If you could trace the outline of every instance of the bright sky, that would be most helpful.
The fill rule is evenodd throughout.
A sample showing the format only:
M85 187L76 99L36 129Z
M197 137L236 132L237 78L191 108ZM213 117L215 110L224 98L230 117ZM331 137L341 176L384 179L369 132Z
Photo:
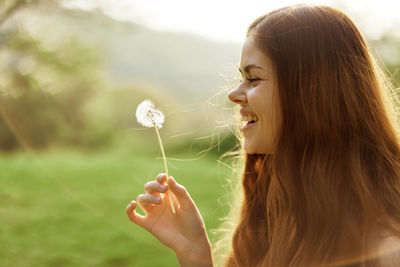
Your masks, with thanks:
M271 10L285 5L299 3L307 3L326 4L341 9L353 19L362 32L367 33L370 38L378 38L383 31L392 28L400 27L400 0L305 0L301 1L291 0L244 0L240 1L226 0L119 0L64 0L64 5L68 7L78 7L84 9L100 8L107 14L118 20L128 20L145 25L154 29L195 33L216 41L232 41L241 43L244 39L247 26L257 17Z

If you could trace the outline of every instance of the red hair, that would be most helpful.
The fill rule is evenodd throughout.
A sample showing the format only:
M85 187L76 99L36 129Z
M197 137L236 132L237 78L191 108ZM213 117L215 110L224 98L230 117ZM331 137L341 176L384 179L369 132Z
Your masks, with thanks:
M247 36L252 36L256 41L257 47L273 61L277 83L279 107L282 115L282 124L274 153L265 155L257 154L245 154L242 181L243 196L238 220L231 235L231 245L223 266L336 266L352 263L366 262L374 255L367 245L374 235L385 231L400 237L400 150L397 118L389 95L391 86L373 59L362 36L350 18L340 11L331 7L302 4L280 8L258 18L249 27Z

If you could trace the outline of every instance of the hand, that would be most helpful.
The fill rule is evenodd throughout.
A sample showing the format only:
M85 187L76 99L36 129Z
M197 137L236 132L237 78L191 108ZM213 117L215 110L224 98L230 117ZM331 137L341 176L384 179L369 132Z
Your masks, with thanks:
M211 259L211 246L207 234L204 222L198 209L194 202L185 188L170 177L166 185L167 179L166 174L159 174L155 181L150 181L144 185L146 193L138 196L137 201L133 201L126 207L126 213L131 221L150 232L161 242L168 247L174 250L179 260L179 257L191 258L196 257L197 260ZM176 214L172 213L168 196L172 191L171 195L176 212ZM142 216L135 211L138 202L140 206L144 211L147 216ZM160 193L165 193L163 197Z

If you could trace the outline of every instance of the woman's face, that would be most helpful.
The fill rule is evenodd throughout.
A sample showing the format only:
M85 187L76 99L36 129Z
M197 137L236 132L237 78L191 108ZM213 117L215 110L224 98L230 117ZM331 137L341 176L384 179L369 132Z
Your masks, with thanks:
M275 148L276 139L281 120L279 110L277 107L276 82L272 63L268 56L259 50L256 46L253 37L250 35L245 42L242 49L241 61L239 71L241 72L243 79L237 89L231 91L228 96L231 101L242 106L240 111L242 119L245 123L242 129L244 137L244 150L250 154L272 154Z

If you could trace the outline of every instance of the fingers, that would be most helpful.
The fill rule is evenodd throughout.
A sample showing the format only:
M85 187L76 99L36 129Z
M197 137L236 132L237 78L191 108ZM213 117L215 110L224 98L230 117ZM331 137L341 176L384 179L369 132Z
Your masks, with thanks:
M168 185L170 190L176 197L182 209L187 210L197 209L196 205L195 204L185 187L177 183L171 175L168 181Z
M156 179L160 184L164 184L167 180L167 175L165 173L161 173L157 175Z
M158 196L151 194L140 194L137 199L137 201L142 209L147 213L149 211L154 207L154 204L159 204L162 202L162 198L159 196Z
M143 222L144 216L140 215L141 214L136 213L135 208L136 210L137 205L136 201L132 201L126 208L126 213L129 219L136 224L143 227L144 226Z
M161 184L157 181L150 181L146 183L144 187L146 192L149 194L153 194L159 197L160 193L166 193L167 191L167 185Z
M160 193L167 193L168 189L168 187L165 183L167 179L167 178L166 174L162 173L161 173L157 175L156 180L158 181L150 181L145 184L144 188L147 194L142 194L138 196L137 201L139 205L146 213L151 210L154 206L156 204L161 204L162 200Z

